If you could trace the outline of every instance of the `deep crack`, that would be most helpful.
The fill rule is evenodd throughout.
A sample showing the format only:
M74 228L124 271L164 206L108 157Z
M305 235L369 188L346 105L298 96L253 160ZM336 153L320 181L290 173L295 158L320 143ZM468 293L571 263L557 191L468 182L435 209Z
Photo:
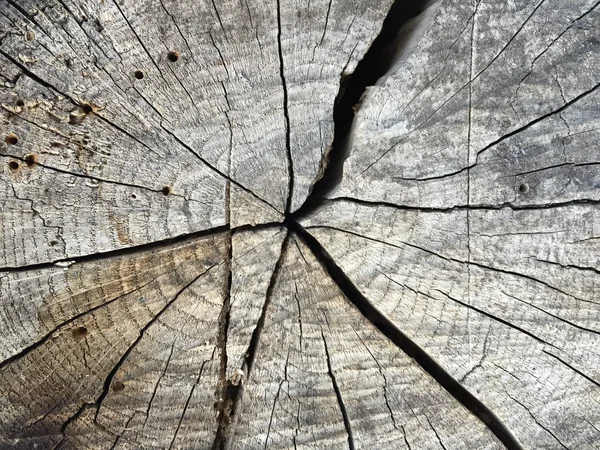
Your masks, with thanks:
M299 224L292 220L288 220L287 225L311 250L346 297L361 313L374 326L393 343L410 357L460 403L485 424L496 437L509 449L522 450L523 447L516 438L495 413L463 386L453 377L421 347L400 329L374 306L360 291L331 257L320 243Z
M349 148L348 141L354 119L355 111L368 87L374 85L383 76L387 74L397 56L402 50L409 37L405 35L401 39L397 39L398 34L407 23L426 9L430 4L435 3L430 0L417 0L409 1L395 0L384 21L380 32L356 67L353 73L349 74L341 73L340 88L334 103L333 117L334 127L334 137L329 151L325 153L322 163L322 170L303 205L294 213L294 217L300 217L315 210L332 190L342 181L344 163L349 155Z

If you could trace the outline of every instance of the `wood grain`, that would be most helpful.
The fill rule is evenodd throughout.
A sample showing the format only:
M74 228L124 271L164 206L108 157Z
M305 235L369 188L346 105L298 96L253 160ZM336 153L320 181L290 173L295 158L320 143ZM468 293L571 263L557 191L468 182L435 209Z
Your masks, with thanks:
M596 449L600 447L600 208L600 3L596 0L429 0L368 2L364 0L180 0L4 0L0 7L0 448L12 449L408 449Z

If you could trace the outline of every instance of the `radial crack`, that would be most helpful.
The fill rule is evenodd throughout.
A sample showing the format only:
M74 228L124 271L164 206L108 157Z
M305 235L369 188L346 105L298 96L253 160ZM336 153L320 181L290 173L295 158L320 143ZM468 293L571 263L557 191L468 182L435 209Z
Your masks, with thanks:
M283 240L279 257L272 273L266 293L262 311L259 319L252 333L244 361L241 366L231 380L227 380L223 393L218 418L218 427L212 447L215 450L224 450L228 448L234 436L237 417L243 397L243 380L249 378L255 358L261 334L266 317L266 313L272 298L272 294L283 264L283 260L288 248L290 237L289 231Z
M486 425L490 430L508 449L523 450L524 448L513 434L504 424L498 416L454 378L422 348L384 315L366 298L330 256L320 243L299 224L289 219L287 226L296 233L311 250L346 297L379 331L409 356L430 375L450 394Z
M344 162L349 154L348 140L354 118L356 108L367 88L374 85L378 79L386 74L391 66L395 55L401 50L403 43L408 41L410 36L404 36L401 42L396 40L398 32L407 22L422 12L430 2L429 0L417 0L409 1L395 0L384 21L380 32L374 40L362 59L357 64L353 74L346 74L343 70L340 76L340 88L334 103L333 115L334 129L334 136L329 151L324 154L321 164L322 168L317 177L304 204L294 213L295 218L317 208L324 198L339 184L342 178Z
M336 396L339 407L342 415L345 428L347 433L348 439L348 445L350 450L355 450L354 439L351 424L343 399L342 395L335 376L332 369L330 354L323 330L321 330L321 335L324 345L325 352L328 369L328 373L330 377Z
M287 84L285 76L284 61L282 46L282 33L280 0L277 0L277 21L278 31L277 36L278 52L280 67L280 75L283 92L283 107L285 123L286 138L286 150L288 162L288 195L286 203L285 212L286 214L290 213L293 198L294 182L294 167L291 149L291 134L289 114L289 105Z

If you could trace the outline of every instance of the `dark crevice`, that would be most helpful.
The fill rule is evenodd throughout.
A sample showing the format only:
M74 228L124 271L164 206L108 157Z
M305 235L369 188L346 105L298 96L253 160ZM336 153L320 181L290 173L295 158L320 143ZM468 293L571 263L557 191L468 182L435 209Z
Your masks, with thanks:
M349 450L355 450L354 439L353 434L351 426L351 422L339 387L334 373L332 368L330 355L326 339L324 334L321 329L321 335L324 345L325 352L328 370L328 374L329 374L342 416L344 424L348 439L348 444Z
M288 220L287 225L289 229L296 233L311 250L343 293L363 315L369 321L384 335L416 362L450 394L484 423L497 438L510 450L520 450L524 449L513 434L491 410L454 378L422 348L395 325L376 308L369 301L352 282L316 239L306 231L303 227L293 220Z
M278 30L277 37L280 74L283 92L283 109L285 122L286 140L286 151L288 163L288 194L285 209L286 214L290 213L293 200L294 180L294 168L291 150L291 134L289 114L289 106L287 84L285 76L284 61L282 47L282 37L281 10L280 1L277 0L277 22Z
M80 263L90 262L122 256L134 254L138 252L154 250L197 239L224 233L230 230L237 231L253 230L257 231L274 227L281 227L281 222L271 222L254 225L244 225L232 228L228 225L225 225L196 232L184 234L175 237L130 247L79 256L62 258L46 262L27 265L0 267L0 273L5 272L21 272L51 268L62 264L66 264L70 265Z
M218 427L212 447L213 450L225 450L229 448L233 439L235 431L235 427L243 399L244 379L248 378L251 372L256 356L257 349L266 317L266 313L272 298L272 294L282 267L284 258L289 244L290 237L290 233L288 232L282 243L280 254L273 271L270 280L266 293L261 315L253 331L243 364L239 370L240 380L234 376L232 380L228 380L224 389L218 417Z
M341 73L340 88L334 104L333 116L334 128L334 137L329 152L325 155L326 161L322 161L323 168L308 197L304 203L293 215L298 216L309 213L318 207L323 199L339 184L342 178L344 163L349 153L348 140L354 118L355 110L368 86L372 86L391 69L395 57L402 51L411 33L404 34L401 39L396 39L403 26L426 9L432 2L431 0L395 0L384 21L380 32L373 42L361 61L360 60L352 74Z
M231 291L233 275L232 271L233 253L233 236L234 232L231 232L230 235L227 262L228 269L227 292L219 318L219 329L218 340L220 351L220 388L224 388L225 384L227 367L227 348L228 332L230 319Z
M231 402L230 398L236 396L238 390L233 390L227 379L227 366L228 362L227 353L227 343L231 309L231 291L233 276L232 270L233 256L233 233L231 233L229 243L228 268L229 270L227 294L219 319L219 325L218 346L220 350L220 357L219 380L217 387L217 398L220 399L218 405L218 419L219 423L213 448L222 448L226 440L222 437L227 434L229 424L227 420Z
M456 211L480 210L485 211L501 210L507 208L517 211L522 210L544 210L556 208L560 208L577 205L600 205L600 201L592 199L578 199L561 202L538 204L526 204L518 205L510 202L506 202L494 205L492 204L466 204L443 207L434 207L407 205L398 204L382 201L374 201L351 197L336 197L329 199L325 199L319 206L341 202L354 203L358 205L370 207L384 207L391 208L402 211L433 212L449 213Z

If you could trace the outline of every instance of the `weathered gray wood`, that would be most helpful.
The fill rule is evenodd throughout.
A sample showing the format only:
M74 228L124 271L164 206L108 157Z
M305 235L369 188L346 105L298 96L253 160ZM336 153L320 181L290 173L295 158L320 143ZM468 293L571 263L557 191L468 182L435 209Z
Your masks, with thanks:
M376 448L435 449L507 448L592 449L600 447L600 259L600 3L596 0L450 0L405 2L352 0L200 0L3 0L0 7L0 449L109 449Z
M421 211L357 205L351 202L337 201L310 221L309 229L373 304L445 367L450 373L496 412L527 448L546 446L552 448L561 442L569 448L594 448L599 435L595 427L600 418L598 372L600 361L596 350L600 344L600 314L597 284L597 246L586 245L587 232L577 228L584 218L597 223L599 212L581 204L559 209L515 211L509 208L478 210ZM467 211L471 230L467 233Z
M238 426L235 448L302 448L316 441L319 448L345 448L350 441L357 448L366 448L376 443L378 448L436 448L443 445L447 448L501 448L494 436L438 386L436 382L391 343L350 304L304 244L293 239L284 251L283 262L273 290L273 297L266 319L251 380L246 385L244 413ZM466 433L472 437L470 442L463 440Z

